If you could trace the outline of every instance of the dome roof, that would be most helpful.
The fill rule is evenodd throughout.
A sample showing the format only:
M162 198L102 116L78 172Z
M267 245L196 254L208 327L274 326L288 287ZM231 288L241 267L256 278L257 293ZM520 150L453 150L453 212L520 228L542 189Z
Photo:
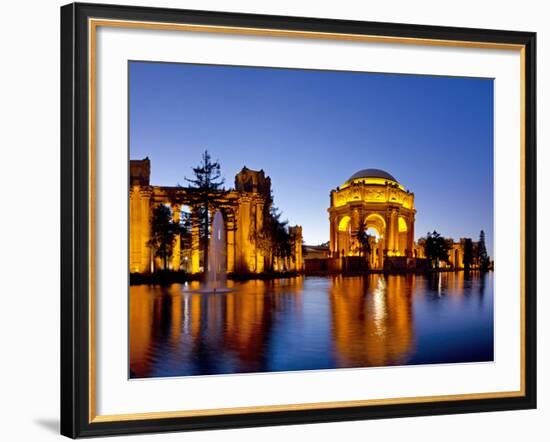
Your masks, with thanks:
M364 169L359 171L354 174L347 180L345 184L348 184L355 180L366 178L379 178L384 179L398 183L398 182L392 175L387 172L383 170L377 169Z

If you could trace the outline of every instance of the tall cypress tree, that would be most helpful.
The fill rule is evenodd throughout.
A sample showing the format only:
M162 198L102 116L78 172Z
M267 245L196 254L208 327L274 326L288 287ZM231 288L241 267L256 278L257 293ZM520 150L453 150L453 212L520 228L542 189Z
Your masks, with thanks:
M199 223L199 234L204 252L204 270L208 271L208 242L210 234L210 225L211 223L210 210L216 207L221 201L226 192L222 187L224 183L221 173L221 167L219 161L213 161L208 151L209 150L205 150L201 158L201 163L196 167L192 168L194 177L185 179L190 185L190 193L193 209L197 211Z
M486 247L485 240L485 232L481 229L478 245L478 256L480 268L483 271L487 271L489 267L489 259Z

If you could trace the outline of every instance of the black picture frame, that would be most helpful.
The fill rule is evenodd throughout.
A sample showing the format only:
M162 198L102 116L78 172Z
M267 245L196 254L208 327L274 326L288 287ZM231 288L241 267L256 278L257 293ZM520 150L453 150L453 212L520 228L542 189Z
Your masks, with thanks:
M61 433L71 438L93 436L276 425L462 413L536 408L536 122L536 33L522 32L323 19L124 6L74 3L61 7ZM524 47L525 114L524 141L524 282L524 396L329 408L310 410L295 410L209 416L153 418L149 419L94 422L90 420L90 347L89 261L90 249L88 234L90 223L89 201L90 191L88 176L90 163L88 148L89 132L89 77L88 19L93 18L170 23L179 23L263 29L275 29L324 33L335 33L520 45Z

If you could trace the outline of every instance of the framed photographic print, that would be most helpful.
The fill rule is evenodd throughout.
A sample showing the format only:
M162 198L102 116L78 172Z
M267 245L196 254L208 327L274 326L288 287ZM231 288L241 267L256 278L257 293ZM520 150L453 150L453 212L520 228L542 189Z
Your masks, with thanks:
M61 258L61 433L71 437L288 424L534 408L536 404L536 242L535 33L73 3L61 8Z

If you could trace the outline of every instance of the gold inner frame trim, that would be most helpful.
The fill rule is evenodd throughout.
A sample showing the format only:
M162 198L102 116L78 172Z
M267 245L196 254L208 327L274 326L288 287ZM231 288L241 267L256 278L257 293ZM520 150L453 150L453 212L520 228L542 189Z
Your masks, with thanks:
M171 418L242 414L249 413L263 413L299 410L316 410L333 408L356 407L450 401L508 398L525 396L525 147L525 109L526 105L525 62L525 46L520 44L507 44L499 43L384 36L255 28L133 21L89 18L88 22L89 50L88 56L89 118L89 187L90 191L89 204L89 341L89 423ZM393 398L292 404L252 406L227 408L102 415L96 415L96 287L95 283L96 263L95 244L96 172L96 40L97 30L100 26L107 27L195 32L257 36L284 37L377 43L396 44L506 50L516 51L520 52L520 196L521 200L520 279L520 390L512 391Z
M97 26L157 30L164 30L213 33L261 36L291 37L300 38L319 39L381 43L390 43L409 44L427 46L446 46L508 50L521 50L524 45L486 42L464 41L436 39L429 39L356 34L302 31L274 29L220 26L190 24L116 20L112 19L92 19L90 21L90 27L99 27Z
M471 399L473 395L477 399L486 399L516 397L522 396L521 391L512 391L510 392L482 393L474 395L468 394L394 398L328 402L277 405L246 407L192 410L167 412L152 412L97 416L90 422L100 422L123 421L166 418L208 416L235 414L243 414L253 412L270 412L300 410L318 410L330 408L353 407L396 404L406 404L448 401L454 401L466 399Z

